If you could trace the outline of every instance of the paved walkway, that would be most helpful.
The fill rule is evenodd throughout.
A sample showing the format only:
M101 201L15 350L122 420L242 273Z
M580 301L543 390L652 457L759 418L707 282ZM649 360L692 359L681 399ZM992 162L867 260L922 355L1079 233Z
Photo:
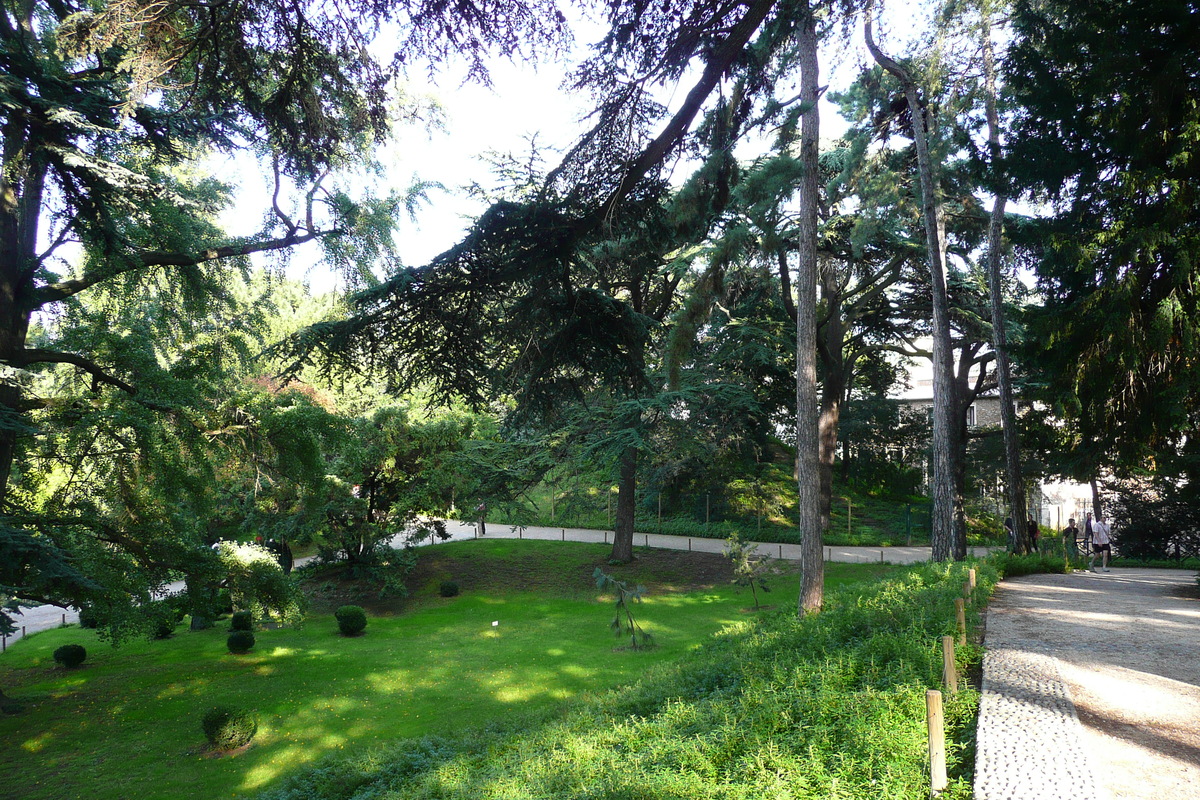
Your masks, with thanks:
M1112 572L1022 576L1000 583L987 611L983 686L978 731L975 800L1177 800L1200 797L1200 600L1194 571L1113 568Z
M931 548L927 546L895 547L849 547L827 546L826 561L859 563L870 562L905 564L928 560L931 556ZM487 523L486 538L519 538L603 543L612 542L612 530L538 527L518 528L496 523ZM78 621L78 613L75 609L44 605L27 609L14 617L19 632L5 638L4 644L39 631ZM722 539L639 533L635 535L635 546L717 553L723 552L725 543ZM777 558L799 561L800 546L789 544L758 544L759 551ZM477 538L476 523L448 520L446 525L452 541ZM168 593L182 589L181 583L166 587ZM974 549L973 554L986 555L988 548ZM392 543L399 547L403 542L397 537Z

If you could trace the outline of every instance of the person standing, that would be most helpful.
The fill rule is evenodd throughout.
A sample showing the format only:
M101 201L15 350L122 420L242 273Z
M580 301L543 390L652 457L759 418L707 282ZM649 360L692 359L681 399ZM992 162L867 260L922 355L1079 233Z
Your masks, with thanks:
M1039 533L1038 526L1033 516L1029 515L1027 523L1029 536L1033 552L1040 552L1038 540Z
M479 537L486 536L486 517L487 509L486 502L481 502L476 506L475 510L479 520L477 529Z
M1074 518L1069 518L1068 525L1063 531L1063 541L1064 555L1068 557L1074 557L1078 552L1078 541L1079 531Z
M1109 572L1108 563L1111 551L1110 537L1111 533L1110 528L1102 516L1097 516L1092 531L1092 554L1089 564L1089 569L1096 573L1095 562L1097 555L1101 556L1101 567L1103 572Z
M1087 512L1084 530L1084 549L1085 553L1091 553L1093 534L1093 516L1092 512Z

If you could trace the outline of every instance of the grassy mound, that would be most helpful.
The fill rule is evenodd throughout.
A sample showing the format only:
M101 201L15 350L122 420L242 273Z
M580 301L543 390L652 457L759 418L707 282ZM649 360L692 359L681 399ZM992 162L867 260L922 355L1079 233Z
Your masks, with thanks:
M925 798L928 794L925 755L924 691L940 681L940 636L953 632L954 607L965 577L965 565L925 565L883 582L833 592L823 613L798 620L792 609L730 628L676 664L656 666L635 684L571 704L566 711L544 713L450 737L425 737L323 763L294 775L265 797L274 800L325 800L425 798L645 798ZM948 797L969 797L972 726L978 694L968 690L946 700L952 782ZM980 564L982 597L998 579L994 567ZM959 649L964 661L976 661L980 653L972 646Z

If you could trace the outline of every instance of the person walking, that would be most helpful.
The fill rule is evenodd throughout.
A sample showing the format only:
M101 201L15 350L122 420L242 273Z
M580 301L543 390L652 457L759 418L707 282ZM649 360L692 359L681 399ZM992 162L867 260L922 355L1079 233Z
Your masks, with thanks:
M1074 518L1069 518L1068 525L1062 532L1064 553L1065 557L1073 557L1078 554L1078 543L1079 531Z
M1093 516L1092 512L1087 512L1084 529L1084 551L1089 554L1091 553L1093 534Z
M1110 572L1108 566L1111 550L1110 537L1111 533L1110 528L1102 516L1097 516L1092 531L1092 554L1089 564L1089 569L1096 573L1095 562L1097 556L1101 556L1101 568L1103 572Z
M1027 528L1033 552L1040 552L1038 539L1039 537L1039 532L1037 523L1032 515L1029 515L1027 522Z

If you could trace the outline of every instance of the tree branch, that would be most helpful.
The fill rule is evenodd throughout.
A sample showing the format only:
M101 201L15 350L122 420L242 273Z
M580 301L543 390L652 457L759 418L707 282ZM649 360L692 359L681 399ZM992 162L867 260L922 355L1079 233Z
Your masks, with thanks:
M683 104L663 130L630 165L618 186L598 208L578 221L575 226L577 233L586 233L604 223L611 215L616 207L653 167L661 162L684 134L721 78L743 51L745 46L775 6L776 0L755 0L746 13L731 29L729 34L707 61L702 76L689 92Z
M12 366L23 367L37 363L63 363L72 365L91 375L95 384L106 384L121 390L132 396L136 397L138 393L135 387L110 374L93 361L78 354L33 348L19 349L9 357L8 361ZM171 411L170 407L138 398L137 402L151 409L162 411Z
M169 267L181 267L192 266L219 259L277 250L309 242L338 232L339 231L311 231L298 235L294 232L280 238L246 244L215 247L189 253L177 252L146 251L137 255L126 264L111 271L95 273L76 279L48 285L31 292L23 307L26 311L33 311L50 303L62 300L121 274L162 266Z

